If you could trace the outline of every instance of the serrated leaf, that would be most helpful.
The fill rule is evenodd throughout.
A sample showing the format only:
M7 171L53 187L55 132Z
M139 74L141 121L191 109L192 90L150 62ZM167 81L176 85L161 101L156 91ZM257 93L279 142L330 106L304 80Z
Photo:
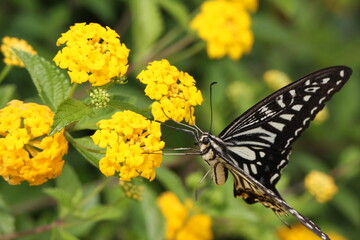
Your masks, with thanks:
M166 11L175 18L180 25L185 29L188 27L189 15L188 11L183 2L176 0L158 0L159 5Z
M90 116L85 116L78 121L74 127L72 127L72 131L82 130L86 129L97 130L98 128L96 125L97 122L104 119L110 119L112 115L116 112L116 109L102 108L98 109L94 109L94 114Z
M48 61L38 55L32 55L26 52L20 51L15 50L17 55L24 63L26 68L29 72L37 90L39 95L44 103L49 106L54 112L60 104L67 98L70 90L70 83L68 78L63 74L60 71L55 65Z
M16 89L15 85L11 84L7 85L5 85L0 87L0 108L2 108L11 100L15 93Z
M68 138L68 141L77 149L79 153L83 155L86 160L88 161L93 165L98 168L99 164L99 160L105 156L105 154L103 154L95 152L96 151L100 152L105 150L96 146L90 137L84 137L82 138Z
M93 110L85 104L77 100L68 98L63 102L61 103L56 112L54 117L54 121L51 127L49 135L50 134L51 135L59 131L63 128L72 123L79 120L83 117L86 116L90 116L88 115L93 114Z

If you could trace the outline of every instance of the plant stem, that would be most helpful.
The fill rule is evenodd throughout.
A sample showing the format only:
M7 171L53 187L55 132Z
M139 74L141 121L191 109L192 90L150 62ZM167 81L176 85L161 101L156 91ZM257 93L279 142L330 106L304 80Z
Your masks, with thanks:
M1 72L0 75L0 84L2 83L5 78L12 68L12 66L10 65L5 65L5 66Z
M69 97L72 97L78 85L78 83L74 83L69 93Z

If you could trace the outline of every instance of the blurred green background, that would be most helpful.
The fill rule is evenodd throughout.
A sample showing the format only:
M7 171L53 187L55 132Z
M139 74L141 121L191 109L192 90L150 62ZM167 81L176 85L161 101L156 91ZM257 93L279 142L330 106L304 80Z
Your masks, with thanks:
M356 0L283 1L279 0L260 1L258 11L252 14L252 25L255 41L251 53L236 61L226 58L214 60L208 58L203 44L189 28L188 23L195 15L203 1L197 0L103 0L51 1L29 0L1 0L0 5L0 37L9 36L25 39L42 56L51 60L57 52L56 41L73 24L79 22L96 22L104 26L109 26L120 34L121 40L131 50L129 62L132 69L128 85L120 86L116 90L131 98L138 107L146 107L152 102L143 95L144 86L134 78L149 60L166 58L181 70L187 72L197 80L197 87L203 91L204 104L196 109L197 125L208 131L210 122L209 86L212 81L218 81L213 93L213 107L214 115L212 132L217 134L236 117L258 101L272 92L263 81L262 74L269 69L276 69L288 74L293 81L317 69L335 65L345 65L353 68L353 74L347 85L328 103L329 117L324 123L312 125L294 145L290 161L278 186L279 190L290 205L313 220L326 232L335 232L349 239L357 239L360 233L360 185L359 181L360 145L360 83L359 79L360 61L360 2ZM93 199L75 211L85 211L92 207L106 207L112 211L97 219L91 218L73 225L35 235L25 236L17 239L162 239L163 223L154 198L162 191L169 190L177 192L181 198L188 197L194 199L194 188L198 193L197 205L214 219L213 230L216 239L276 239L275 229L283 225L269 209L260 206L245 204L242 200L233 198L231 178L223 187L215 187L209 177L200 186L196 184L209 169L201 158L189 156L165 157L157 178L152 183L138 181L146 186L143 201L139 202L124 198L120 188L111 179L107 180L72 148L66 157L67 165L61 178L40 186L30 187L26 184L11 186L0 179L0 240L2 234L28 230L56 222L66 208L44 193L44 189L53 189L67 184L83 190L83 196L93 192L98 185L106 184L103 190L93 195ZM325 204L320 204L304 191L303 182L304 177L312 168L334 175L339 189L334 198ZM26 70L14 68L2 84L3 92L14 98L26 101L38 101L36 90ZM182 133L170 132L166 142L169 147L190 147L193 139ZM286 221L293 223L294 219L290 216ZM0 70L5 66L1 61ZM0 102L4 106L4 100Z

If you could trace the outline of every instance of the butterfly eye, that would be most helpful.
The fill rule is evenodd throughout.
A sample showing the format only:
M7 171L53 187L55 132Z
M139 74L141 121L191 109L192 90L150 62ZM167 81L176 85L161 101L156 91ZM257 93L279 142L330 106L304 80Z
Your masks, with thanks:
M204 137L202 140L202 144L207 145L211 142L210 141L208 137Z

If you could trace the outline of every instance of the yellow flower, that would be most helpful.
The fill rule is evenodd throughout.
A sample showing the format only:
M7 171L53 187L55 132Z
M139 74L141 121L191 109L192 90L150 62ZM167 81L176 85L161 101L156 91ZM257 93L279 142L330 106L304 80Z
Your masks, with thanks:
M198 36L207 43L207 53L210 58L221 58L227 55L232 59L235 60L239 59L242 55L250 52L254 40L253 38L253 34L250 28L251 24L251 20L248 10L255 11L257 8L257 0L214 0L212 1L207 1L202 4L200 13L196 15L194 19L190 22L190 27L197 32Z
M140 115L131 111L116 112L111 119L106 120L102 120L97 123L100 129L96 131L92 138L95 144L106 149L106 156L100 160L99 165L100 171L107 176L111 176L118 172L121 181L129 181L137 176L141 176L152 181L155 177L155 167L159 167L162 161L162 155L160 150L164 147L164 143L161 139L161 131L159 123L151 121Z
M307 229L306 227L299 223L298 223L290 227L285 226L282 227L277 230L278 239L282 240L317 240L320 238L319 237ZM330 239L335 240L346 240L346 238L338 234L333 232L332 234L331 231L328 235Z
M37 52L33 50L33 49L25 40L16 38L8 37L4 37L2 40L1 50L5 56L4 60L5 64L10 65L18 66L20 67L24 67L24 63L17 57L15 52L12 50L14 49L22 51L27 52L33 55L37 54Z
M265 82L268 86L271 89L275 91L291 83L291 81L287 74L278 70L272 69L274 70L269 70L264 73L263 78ZM321 123L327 120L329 116L329 112L326 106L315 116L314 123L320 124Z
M147 70L143 70L137 77L141 82L147 85L145 89L145 94L152 99L156 100L152 105L152 112L154 119L163 122L170 118L179 122L185 119L185 121L191 124L195 123L194 110L194 106L199 105L203 102L202 94L195 86L195 79L187 73L180 71L174 66L170 65L168 61L164 59L160 61L153 61L147 66Z
M323 203L331 199L332 199L333 195L338 191L338 189L334 181L333 177L330 176L324 173L314 170L309 173L305 178L305 186L311 194L315 196L316 200L321 203Z
M196 209L193 206L192 202L188 199L183 205L174 193L169 192L165 192L159 197L157 201L161 211L165 218L166 222L166 230L165 239L170 240L206 240L213 239L213 235L211 230L212 220L208 215L197 213Z
M67 152L68 148L68 144L63 134L64 130L51 136L47 136L53 121L53 114L48 107L32 103L24 103L17 100L13 100L4 108L0 110L0 175L11 184L19 184L23 181L27 181L32 185L39 185L47 181L60 175L64 162L62 158Z
M112 79L123 77L128 68L128 60L129 50L125 45L120 42L119 35L113 30L108 27L105 28L96 23L91 23L87 25L86 23L77 23L72 27L58 39L57 44L59 46L63 44L67 45L57 53L53 60L60 68L67 69L72 82L81 83L88 81L94 86L101 86L109 83Z

